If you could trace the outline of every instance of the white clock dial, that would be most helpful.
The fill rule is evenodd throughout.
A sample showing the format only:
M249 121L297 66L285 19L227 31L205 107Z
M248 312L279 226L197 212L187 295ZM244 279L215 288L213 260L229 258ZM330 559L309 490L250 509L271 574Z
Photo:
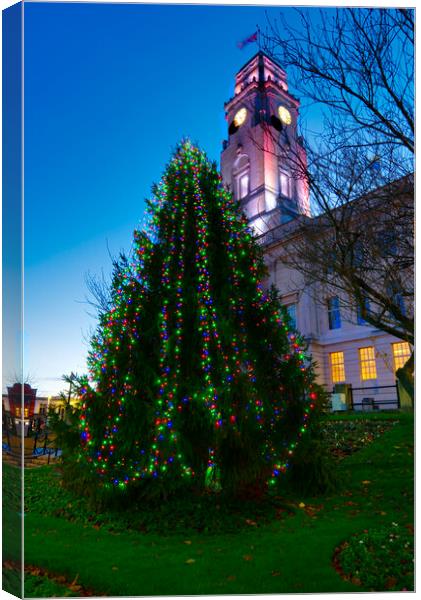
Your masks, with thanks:
M236 127L240 127L245 121L247 116L247 110L244 106L243 108L239 109L234 118L234 124Z
M292 121L292 117L291 114L287 108L281 105L280 107L279 105L278 112L279 117L280 121L286 125L290 125Z

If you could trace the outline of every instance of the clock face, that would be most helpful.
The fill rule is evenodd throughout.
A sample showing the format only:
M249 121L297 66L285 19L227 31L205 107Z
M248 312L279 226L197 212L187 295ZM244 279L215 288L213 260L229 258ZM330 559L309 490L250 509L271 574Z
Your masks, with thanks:
M234 124L236 127L240 127L245 121L247 116L247 110L244 106L243 108L239 109L234 118Z
M279 118L281 122L287 125L291 125L292 119L291 114L287 108L283 106L279 106L278 111Z

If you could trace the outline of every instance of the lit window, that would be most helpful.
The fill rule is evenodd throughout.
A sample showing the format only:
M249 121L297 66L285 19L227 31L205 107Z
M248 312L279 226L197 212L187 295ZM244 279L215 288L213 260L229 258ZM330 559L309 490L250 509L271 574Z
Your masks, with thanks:
M291 304L286 306L286 310L290 319L291 324L294 329L296 328L296 323L297 325L296 318L296 304Z
M375 355L375 351L374 347L359 348L360 363L361 377L362 380L369 380L377 378L376 364Z
M249 189L249 174L248 172L239 176L238 181L238 189L239 199L243 199L244 198L248 195Z
M339 299L336 295L328 300L328 309L329 329L334 330L332 329L337 329L341 327L341 323L340 308Z
M395 372L400 368L404 366L411 354L410 346L408 342L401 342L397 343L393 343L392 346L393 355Z
M345 375L344 356L344 352L335 352L330 354L330 359L331 373L332 383L344 382L346 378Z
M29 416L29 410L28 408L24 408L24 416L25 418Z
M20 417L21 415L21 408L19 407L15 407L15 413L16 417Z
M291 179L290 175L286 172L284 171L280 171L279 179L280 185L280 194L285 197L290 198L291 196Z

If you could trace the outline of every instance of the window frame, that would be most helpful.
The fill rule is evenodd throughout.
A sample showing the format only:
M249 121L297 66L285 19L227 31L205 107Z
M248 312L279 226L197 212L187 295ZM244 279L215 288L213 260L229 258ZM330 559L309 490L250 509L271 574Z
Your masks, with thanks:
M345 360L344 351L329 352L329 359L330 373L332 384L344 383L346 381ZM334 357L339 357L342 359L334 362Z
M238 198L239 200L243 200L245 198L249 195L250 181L250 179L249 170L247 170L243 172L238 174L237 178ZM242 193L242 183L246 178L245 194L243 196Z
M391 344L392 348L392 354L394 369L394 374L400 368L402 368L411 355L411 348L409 343L404 341L400 342L395 342ZM399 354L395 353L395 347L400 346L402 347L405 346L408 348L408 353L403 352ZM403 359L403 362L397 366L398 359Z
M329 330L341 329L342 325L340 306L340 300L338 296L333 296L327 299L328 320ZM333 307L332 308L331 303L336 300L338 305Z
M358 348L359 361L360 373L360 377L361 381L377 380L377 373L376 354L374 346L366 346ZM364 355L364 351L368 351Z
M292 302L284 305L287 313L289 317L293 328L297 330L297 304L296 302ZM291 316L289 308L290 309L293 307L294 316Z
M293 198L292 177L290 172L284 168L279 168L279 195L283 197L291 200ZM287 190L287 193L284 193L283 189L282 180L283 175L285 178Z
M357 321L357 325L362 326L366 325L367 321L362 317L360 305L357 302L356 311ZM367 311L368 313L370 310L370 302L368 297L364 295L364 304Z

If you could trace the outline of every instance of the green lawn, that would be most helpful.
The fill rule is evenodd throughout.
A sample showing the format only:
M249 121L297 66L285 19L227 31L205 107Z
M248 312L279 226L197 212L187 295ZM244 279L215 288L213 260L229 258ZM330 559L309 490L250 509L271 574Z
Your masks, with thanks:
M352 535L365 529L395 523L404 526L413 523L413 416L409 414L386 415L381 418L399 419L399 423L373 442L337 464L344 482L340 492L326 497L304 498L286 494L285 500L294 510L282 513L283 517L258 526L250 518L250 526L235 533L199 533L192 531L162 535L132 531L110 530L84 522L73 522L29 508L25 518L25 562L64 576L70 582L75 581L99 594L113 595L163 595L340 592L362 591L367 588L359 587L341 579L332 566L332 558L335 548ZM32 471L26 479L28 486L36 486L37 473L43 474L40 479L50 478L50 485L41 490L42 494L50 494L52 509L55 501L54 488L57 484L57 478L49 466ZM27 586L27 595L34 595L33 587ZM5 476L11 467L5 467Z

